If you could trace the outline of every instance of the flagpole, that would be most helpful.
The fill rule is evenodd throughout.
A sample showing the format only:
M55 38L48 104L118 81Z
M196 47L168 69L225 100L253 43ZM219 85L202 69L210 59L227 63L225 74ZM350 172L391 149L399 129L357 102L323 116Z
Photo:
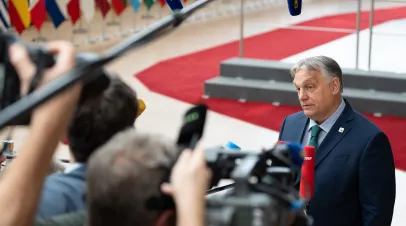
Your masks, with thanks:
M106 24L105 26L106 21L103 19L102 26L102 35L100 39L103 41L109 40L109 38L110 37L106 36L105 29Z
M116 20L114 19L116 19L116 15L114 11L112 15L112 20L108 22L107 23L108 26L118 26L119 24L120 23Z
M97 37L92 36L92 31L96 30L91 27L94 20L96 20L95 15L96 17L96 3L93 1L92 0L93 4L91 2L90 5L82 5L81 3L81 11L85 18L86 26L88 31L87 34L87 40L85 40L85 43L88 44L93 44L98 42L99 37L95 36ZM83 9L85 9L88 7L93 7L93 10L84 12ZM82 3L82 2L83 1L79 2ZM84 15L86 14L87 16ZM102 15L102 12L101 13Z
M134 33L138 32L137 27L137 15L139 14L135 13L134 12L133 21L133 33Z
M80 18L79 24L79 28L74 29L73 32L74 33L80 33L84 34L82 33L87 33L88 31L87 29L83 28L83 24L82 20L84 19Z
M90 27L90 23L88 23L88 30L87 28L88 32L88 37L86 41L84 41L88 44L92 44L96 43L97 40L92 38L91 36Z
M106 36L105 31L106 21L106 17L103 17L102 15L102 34L100 38L101 41L105 41L110 39L108 38L110 37ZM104 7L105 6L104 3L106 2L103 2ZM107 17L107 14L106 15Z
M35 39L33 40L39 42L43 42L47 41L46 38L42 37L41 29L38 30L38 34L39 36Z
M71 40L71 44L72 42L75 47L79 46L79 44L74 42L76 41L74 40L75 38L75 31L73 23L72 25Z
M153 18L154 16L150 13L150 9L148 10L147 8L147 13L142 16L143 18L144 20L145 18L145 27L148 27L149 25L149 20Z
M158 14L159 12L159 19L163 18L162 17L162 15L163 7L160 7Z
M54 26L55 32L55 40L59 40L59 36L58 29L55 27Z
M123 32L121 20L121 16L118 17L119 22L118 27L119 25L119 30L117 36L122 37L126 36L125 32Z
M79 28L76 28L75 30L75 24L72 24L72 32L71 41L75 47L80 46L80 43L76 43L75 40L75 34L80 33L78 34L83 34L89 32L84 28L83 27L82 14L81 17L79 19Z

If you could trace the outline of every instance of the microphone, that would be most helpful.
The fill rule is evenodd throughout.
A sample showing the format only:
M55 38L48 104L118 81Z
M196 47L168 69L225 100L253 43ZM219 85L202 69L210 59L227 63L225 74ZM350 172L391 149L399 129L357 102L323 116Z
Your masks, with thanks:
M230 150L241 150L241 148L237 145L234 143L230 141L228 141L224 146L223 144L223 148Z
M295 169L296 175L298 178L298 173L302 166L304 161L302 152L303 148L301 144L300 143L292 142L278 142L272 150L270 154L276 157L276 159L273 159L272 165L274 166L278 166L289 167L293 169Z
M167 3L172 11L181 10L183 7L181 0L166 0Z
M314 172L315 162L314 158L315 154L315 148L312 146L305 146L304 149L304 162L302 166L300 182L300 189L299 193L300 197L306 200L310 200L313 196L314 192Z
M142 99L138 99L138 109L139 107L137 114L136 118L137 118L143 113L146 108L146 104L145 103Z
M183 124L181 128L178 136L177 145L181 148L188 148L193 150L203 134L205 123L207 111L207 106L203 104L200 104L193 107L186 112L183 119Z
M303 153L303 147L300 143L290 142L285 144L289 145L288 146L290 151L290 153L292 160L293 165L298 167L301 168L304 162Z
M302 0L287 0L288 4L288 8L291 16L297 16L301 14L302 2Z

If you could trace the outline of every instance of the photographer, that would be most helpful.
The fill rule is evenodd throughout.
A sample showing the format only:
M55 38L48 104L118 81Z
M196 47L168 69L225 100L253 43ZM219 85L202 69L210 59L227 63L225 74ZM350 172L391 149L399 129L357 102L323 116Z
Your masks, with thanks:
M38 217L46 218L60 214L82 210L86 207L84 198L85 194L86 172L87 169L86 164L89 158L97 148L101 146L117 133L130 127L133 127L138 111L138 104L135 92L126 84L118 78L111 76L111 80L109 86L102 94L82 99L79 104L68 127L66 137L63 141L65 144L69 145L71 157L71 164L65 169L63 173L58 173L48 176L46 180L37 212Z
M163 139L159 136L151 136L137 133L133 128L118 134L92 156L88 164L88 191L87 195L89 226L114 225L154 225L159 226L174 225L176 219L179 226L204 225L205 195L210 180L210 172L206 166L203 150L197 149L193 153L189 150L184 151L172 171L171 184L161 184L166 181L179 155L179 150L170 142ZM173 195L176 203L177 218L174 211L174 207L162 192Z
M22 154L10 165L8 170L4 174L0 183L0 197L2 197L2 202L0 202L0 210L2 213L2 225L30 225L33 220L45 176L47 175L52 157L60 139L66 130L67 125L79 98L82 87L80 83L66 90L54 98L43 104L33 111L30 127L30 133L28 138L22 148ZM43 78L38 86L45 84L71 69L75 66L75 51L73 46L68 42L56 41L45 44L46 49L58 56L55 65L49 69L45 70ZM14 44L9 50L10 59L20 78L21 84L21 95L27 93L30 83L36 70L36 66L32 62L25 48L18 44Z
M205 152L202 148L180 151L172 143L158 136L145 135L138 133L132 128L118 134L96 152L89 161L88 166L87 208L89 226L118 225L151 225L160 226L175 225L175 220L177 226L201 226L206 225L206 193L211 181L212 173L207 166ZM296 212L289 212L285 217L287 226L299 226L308 225L308 221L301 211ZM280 207L276 206L265 213L270 216L268 226L281 225L279 219L283 219L280 214ZM167 196L172 196L176 205L171 203ZM169 184L167 181L170 174Z

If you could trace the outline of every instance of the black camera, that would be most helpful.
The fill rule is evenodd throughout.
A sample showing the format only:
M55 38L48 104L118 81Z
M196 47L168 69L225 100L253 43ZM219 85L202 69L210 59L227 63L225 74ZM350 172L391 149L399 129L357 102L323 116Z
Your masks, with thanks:
M22 98L20 87L20 79L18 74L9 59L9 47L15 43L22 43L18 37L8 32L0 32L0 111L6 108ZM36 67L35 75L32 80L27 95L33 92L37 87L42 77L43 71L55 65L55 56L46 50L43 46L37 44L33 45L23 44L26 48L29 54L30 59ZM81 97L82 100L94 95L98 95L109 86L110 81L108 73L102 68L89 72L95 76L89 76L90 79L85 80L84 86ZM28 112L15 118L5 126L22 125L27 125L30 123L31 113ZM93 54L87 53L77 54L76 60L77 67L98 57Z
M300 166L303 162L303 158L299 156L301 151L301 146L297 144L292 143L288 144L278 144L272 148L261 152L241 151L232 151L219 148L210 149L206 150L206 160L213 173L213 178L212 185L216 185L220 179L230 179L234 180L233 186L220 196L210 192L212 197L208 197L207 201L206 218L207 225L212 226L243 226L252 225L275 226L308 226L312 224L312 219L304 214L304 207L305 203L300 197L297 191L294 187L294 183L299 171Z

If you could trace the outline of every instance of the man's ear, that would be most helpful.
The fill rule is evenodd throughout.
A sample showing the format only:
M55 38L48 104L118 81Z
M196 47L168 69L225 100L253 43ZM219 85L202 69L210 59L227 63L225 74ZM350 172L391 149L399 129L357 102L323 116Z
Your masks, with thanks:
M175 226L176 224L176 215L175 210L165 210L165 211L161 213L156 221L155 226Z
M340 84L341 86L339 79L335 77L334 77L331 82L332 87L333 89L333 93L336 94L337 94L341 92L340 89Z

